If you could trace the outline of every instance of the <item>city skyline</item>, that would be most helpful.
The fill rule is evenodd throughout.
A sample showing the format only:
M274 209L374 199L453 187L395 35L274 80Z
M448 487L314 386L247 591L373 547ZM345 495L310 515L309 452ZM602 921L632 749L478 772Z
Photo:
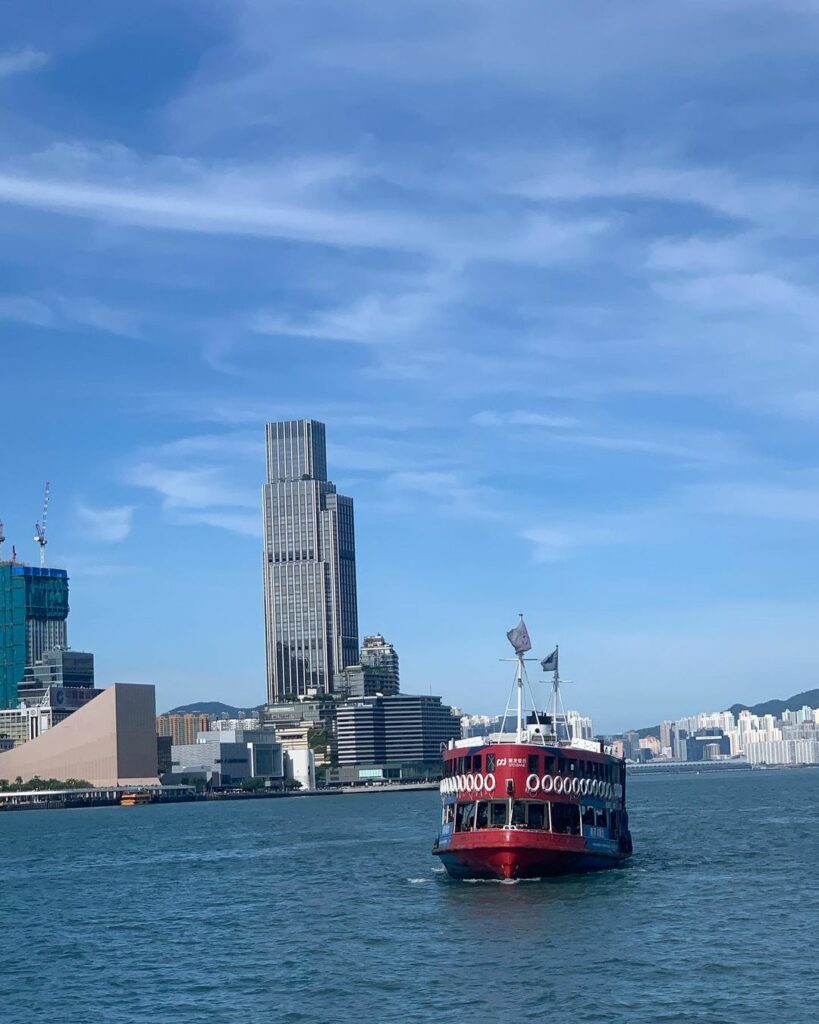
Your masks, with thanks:
M0 519L21 560L37 564L34 526L50 479L48 563L70 573L72 644L95 653L99 678L155 681L162 707L208 697L253 706L265 698L264 624L259 582L265 422L310 417L328 424L328 460L338 492L356 496L359 632L383 632L402 655L402 688L489 714L505 700L504 634L522 609L543 655L559 642L574 705L607 732L684 713L690 707L770 698L816 685L819 479L814 455L819 398L814 287L814 172L805 141L813 136L813 13L809 6L757 1L738 32L736 7L726 3L609 8L519 3L322 5L323 18L295 5L142 3L135 9L89 0L82 20L62 5L37 18L30 4L6 4L0 63L0 195L6 235L0 303L0 343L6 387Z

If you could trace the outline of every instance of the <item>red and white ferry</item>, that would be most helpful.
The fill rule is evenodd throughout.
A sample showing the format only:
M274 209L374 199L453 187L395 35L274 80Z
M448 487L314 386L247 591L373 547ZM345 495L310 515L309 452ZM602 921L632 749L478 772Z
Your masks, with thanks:
M621 866L633 852L626 807L626 776L624 760L612 755L601 742L574 737L561 704L557 649L541 662L545 671L554 671L551 713L539 714L534 710L524 713L525 653L532 649L522 615L518 626L506 635L515 647L517 666L515 679L516 711L513 715L508 704L499 734L450 742L444 753L444 771L441 783L442 824L433 849L450 875L462 878L524 879L601 870ZM503 732L507 721L517 720L514 733Z

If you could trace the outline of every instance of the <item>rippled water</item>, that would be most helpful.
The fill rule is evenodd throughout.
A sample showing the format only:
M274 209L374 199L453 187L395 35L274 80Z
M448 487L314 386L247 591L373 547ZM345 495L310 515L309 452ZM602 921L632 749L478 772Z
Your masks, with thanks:
M819 850L819 769L633 779L629 805L636 852L630 867L596 876L514 884L457 882L444 876L429 853L439 812L438 794L420 793L1 814L0 903L5 936L0 964L0 1020L17 1024L151 1021L158 1024L330 1021L385 1022L537 1021L566 1022L814 1022Z

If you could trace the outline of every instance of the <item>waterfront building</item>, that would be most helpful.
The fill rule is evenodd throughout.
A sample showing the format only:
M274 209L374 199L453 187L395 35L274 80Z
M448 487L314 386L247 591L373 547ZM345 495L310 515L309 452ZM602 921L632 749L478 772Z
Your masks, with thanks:
M215 787L237 786L244 780L256 777L280 780L284 778L283 749L272 734L263 730L240 730L210 730L200 732L191 744L173 744L171 750L172 772L174 778L193 772L205 772L211 784Z
M155 729L155 694L153 685L137 684L114 684L89 700L62 721L21 745L0 754L0 778L8 779L41 777L61 780L82 779L96 786L141 785L157 785L157 747Z
M673 737L674 727L673 722L666 720L660 723L660 755L665 758L671 758L673 753Z
M69 686L49 685L42 687L21 688L17 708L0 710L0 735L12 739L17 746L32 740L60 723L101 694L102 690L84 686Z
M336 714L337 767L330 773L333 781L341 783L391 779L404 780L440 778L442 765L442 750L450 740L460 738L460 722L448 705L443 704L440 697L420 695L395 695L363 698L339 704Z
M265 626L268 700L272 703L324 696L331 693L335 674L358 660L358 631L353 498L338 495L335 485L327 479L325 424L310 419L269 423L266 428L267 481L263 487L264 577Z
M762 740L750 745L747 751L747 759L751 764L760 765L800 765L819 764L819 739L785 739L781 740Z
M0 567L0 709L17 707L18 687L24 678L26 665L33 665L53 648L67 648L68 576L66 570L28 566L15 562L1 562Z

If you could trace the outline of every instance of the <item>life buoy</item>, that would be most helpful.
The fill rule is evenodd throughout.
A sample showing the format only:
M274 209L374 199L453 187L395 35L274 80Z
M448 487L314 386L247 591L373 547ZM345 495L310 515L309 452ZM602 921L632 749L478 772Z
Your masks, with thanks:
M446 780L442 779L440 783L440 787L439 788L441 795L445 795L447 790L446 785Z
M571 783L572 787L572 792L575 796L580 794L580 781L578 778L574 778Z
M485 776L484 783L484 789L488 792L493 792L495 788L496 783L494 774L489 773Z
M610 800L612 797L612 792L613 788L611 783L606 783L606 799Z
M548 793L552 792L554 787L554 778L550 775L547 774L542 777L541 782L541 787L543 792Z
M539 777L534 772L527 777L526 784L526 790L530 792L537 792L540 785Z
M458 793L462 792L463 786L463 776L459 775L454 777L455 788L455 792Z
M564 792L564 781L561 776L557 776L554 780L554 784L553 788L555 793L560 794Z
M465 788L467 791L471 791L475 788L474 783L474 775L470 773L466 775L465 782Z
M581 794L584 796L588 795L590 787L590 780L585 778L581 780L580 786Z
M484 788L484 777L479 773L475 773L473 781L475 790L481 792Z
M599 780L593 779L591 783L591 795L595 796L599 796Z

